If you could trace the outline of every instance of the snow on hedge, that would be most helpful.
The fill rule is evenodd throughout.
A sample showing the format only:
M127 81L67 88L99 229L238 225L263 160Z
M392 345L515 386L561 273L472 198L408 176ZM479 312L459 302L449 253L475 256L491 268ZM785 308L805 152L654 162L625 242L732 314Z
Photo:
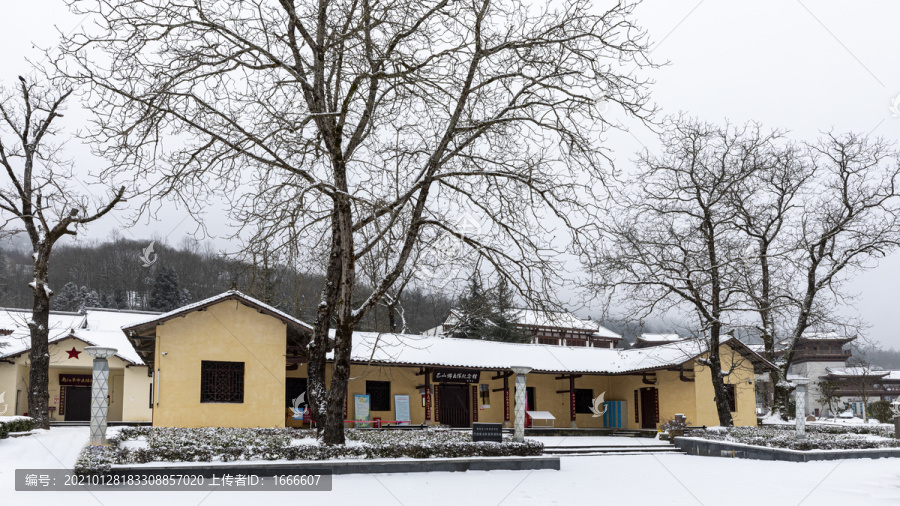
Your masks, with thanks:
M750 445L797 450L846 450L888 448L900 448L900 440L894 439L893 427L881 426L834 426L820 425L806 427L806 440L797 440L794 428L789 426L748 427L712 427L706 430L700 429L687 432L685 436L721 441L733 442Z
M76 461L75 472L81 474L103 474L115 464L136 464L152 462L217 462L273 460L311 460L397 458L437 458L483 456L489 457L512 456L540 456L543 452L543 444L529 439L524 443L515 443L507 435L502 443L472 442L470 433L438 428L404 431L346 430L347 444L339 446L321 445L314 432L308 429L174 428L135 427L121 429L116 436L109 437L109 447L87 446Z

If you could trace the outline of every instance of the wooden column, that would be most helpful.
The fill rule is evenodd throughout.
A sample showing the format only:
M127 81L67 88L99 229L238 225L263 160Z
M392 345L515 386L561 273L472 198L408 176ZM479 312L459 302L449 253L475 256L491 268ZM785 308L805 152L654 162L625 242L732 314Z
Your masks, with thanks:
M570 398L570 427L575 428L576 426L576 412L575 379L582 376L581 375L571 374L567 375L558 376L554 379L558 380L569 379L569 389L557 391L557 393L568 393Z
M508 371L498 371L497 375L492 377L491 380L503 379L503 388L499 389L493 389L492 392L502 391L504 396L504 426L510 426L510 396L508 380L512 373Z

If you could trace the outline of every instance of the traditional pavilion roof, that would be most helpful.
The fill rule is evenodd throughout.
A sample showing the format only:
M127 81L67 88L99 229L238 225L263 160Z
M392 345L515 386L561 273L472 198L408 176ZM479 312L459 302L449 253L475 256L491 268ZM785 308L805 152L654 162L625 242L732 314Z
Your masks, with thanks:
M821 332L804 332L801 336L801 340L830 341L841 341L846 343L855 340L857 336L848 336L837 333L833 331L825 331Z
M826 370L827 374L826 377L835 378L858 378L862 377L877 378L883 378L891 376L892 371L877 369L871 367L861 366L852 366L850 367L843 367L837 368L827 367Z
M680 336L680 335L672 333L664 334L644 333L636 337L635 347L640 348L656 346L663 344L676 342L688 339Z
M533 327L542 327L592 332L593 336L600 338L614 340L621 340L622 336L589 319L585 320L578 317L573 313L561 311L541 311L529 309L517 309L512 319L517 325ZM459 314L457 309L452 309L442 325L452 326L458 322ZM430 336L434 331L427 331Z

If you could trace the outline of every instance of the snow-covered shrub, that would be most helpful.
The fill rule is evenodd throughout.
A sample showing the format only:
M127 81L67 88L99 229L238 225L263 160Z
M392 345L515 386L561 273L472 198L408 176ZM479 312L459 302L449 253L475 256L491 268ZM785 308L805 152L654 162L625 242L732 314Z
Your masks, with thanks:
M78 461L84 472L103 473L114 463L143 463L159 461L171 462L257 460L309 460L399 458L437 458L483 456L537 456L543 454L543 444L531 440L517 444L507 435L502 443L472 442L470 433L436 428L407 431L391 431L348 429L346 433L349 445L327 446L319 444L314 431L301 429L165 428L140 427L136 428L123 428L107 450L85 450ZM138 441L142 444L120 447L121 441Z
M17 416L5 422L9 432L27 432L33 430L35 425L35 421L32 417Z
M74 468L74 473L78 475L102 475L108 472L111 468L111 464L124 463L125 456L125 452L113 446L114 441L110 440L111 446L94 446L88 445L83 448L76 461Z
M4 422L0 422L0 439L5 439L9 437L9 430L7 426Z
M806 439L798 441L792 426L752 427L733 427L714 431L710 430L693 430L685 435L692 437L700 437L705 439L732 442L757 446L803 450L840 450L886 448L900 448L900 440L893 439L893 429L874 427L847 427L810 425L806 429Z
M880 401L873 402L868 405L867 411L870 417L876 419L882 423L892 423L893 418L893 414L891 410L889 401L879 400Z

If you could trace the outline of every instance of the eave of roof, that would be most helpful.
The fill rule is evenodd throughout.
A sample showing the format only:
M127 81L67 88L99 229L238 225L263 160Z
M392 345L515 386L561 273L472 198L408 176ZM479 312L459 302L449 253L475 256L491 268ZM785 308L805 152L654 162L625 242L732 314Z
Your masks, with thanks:
M176 309L153 317L149 319L122 327L122 330L129 334L153 329L157 326L165 322L228 300L236 300L247 306L280 320L287 324L300 330L311 331L312 326L294 317L243 293L236 290L231 290L217 295Z

